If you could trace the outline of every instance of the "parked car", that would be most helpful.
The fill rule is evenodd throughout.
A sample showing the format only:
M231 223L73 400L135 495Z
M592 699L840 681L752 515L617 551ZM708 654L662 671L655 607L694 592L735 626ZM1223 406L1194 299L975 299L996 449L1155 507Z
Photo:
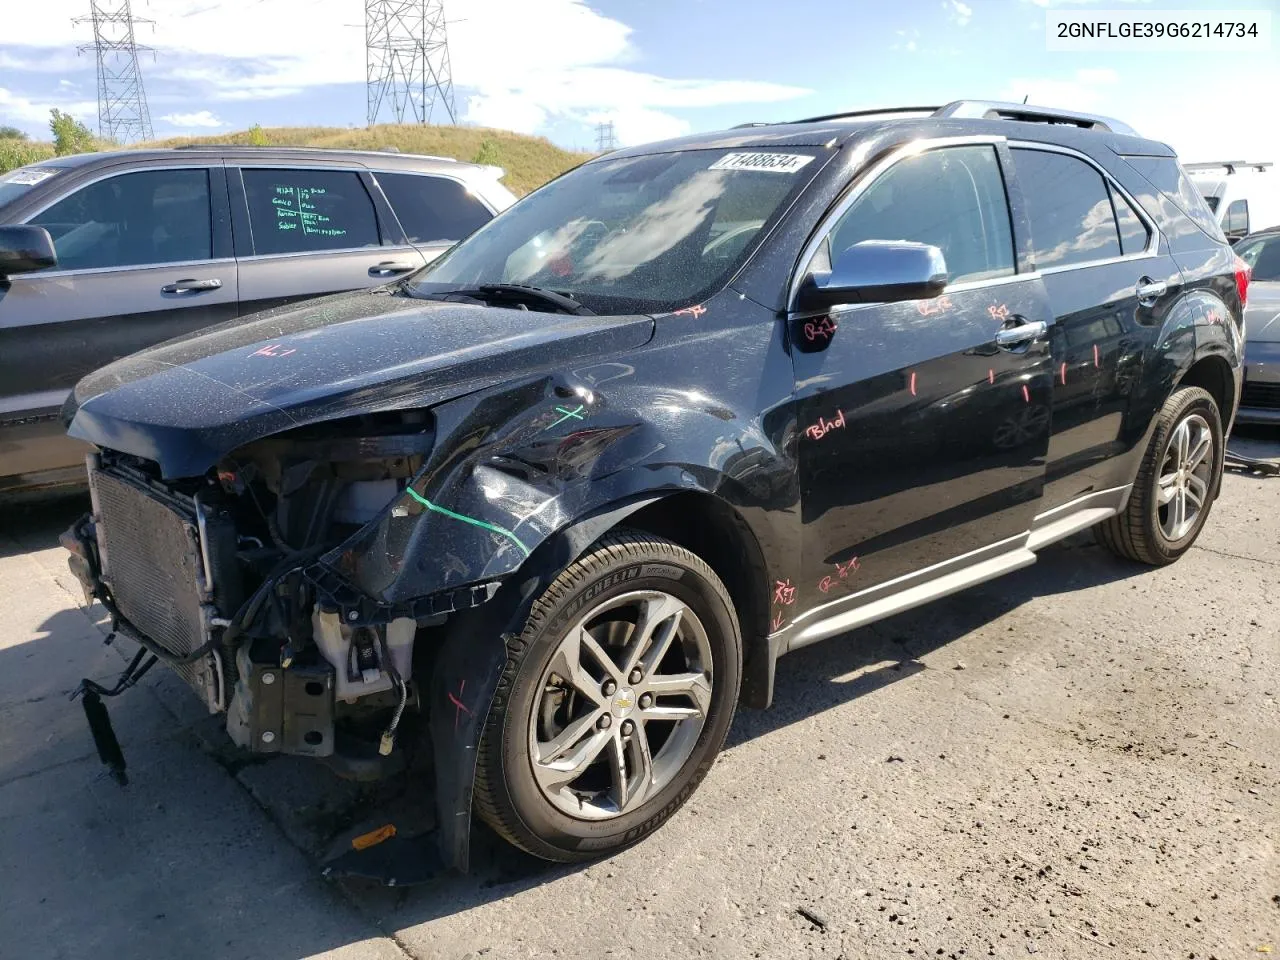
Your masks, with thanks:
M0 175L0 226L18 226L0 260L30 246L38 228L52 236L56 262L0 280L0 494L83 481L85 445L68 439L56 413L76 381L105 362L193 330L303 298L380 284L416 269L509 205L515 198L498 182L502 170L439 158L332 150L218 146L103 153L61 157Z
M1280 174L1273 172L1271 162L1224 161L1188 164L1185 168L1230 241L1234 244L1252 231L1280 226Z
M434 790L445 862L465 866L472 810L513 844L541 857L569 862L608 853L641 839L675 812L709 771L738 705L769 706L778 656L1033 563L1045 546L1088 527L1117 555L1152 566L1173 563L1195 543L1220 488L1224 443L1240 394L1243 306L1249 279L1170 149L1103 118L1021 105L961 101L936 109L858 113L685 137L601 156L534 192L404 283L282 310L138 353L81 380L67 409L71 434L99 447L90 464L93 510L65 536L75 574L141 648L131 671L157 658L175 664L246 751L314 756L352 777L391 774L414 749L430 771L408 781ZM124 775L97 684L83 687L102 755Z
M1280 424L1280 227L1248 236L1237 244L1236 253L1252 268L1246 317L1245 373L1240 408L1236 422Z

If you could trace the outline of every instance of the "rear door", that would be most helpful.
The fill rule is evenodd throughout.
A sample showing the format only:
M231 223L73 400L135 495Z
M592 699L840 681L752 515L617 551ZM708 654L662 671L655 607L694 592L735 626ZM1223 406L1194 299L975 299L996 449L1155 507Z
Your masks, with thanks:
M385 283L426 264L425 258L408 242L368 171L330 166L297 164L285 166L245 166L229 169L236 222L236 254L240 272L240 311L246 314L298 300Z
M66 438L55 414L79 378L113 360L153 344L237 316L237 270L232 254L226 183L221 165L152 165L107 173L75 185L23 220L50 230L60 262L52 269L12 277L9 290L0 293L0 474L39 472L74 465L82 458L82 447Z
M996 142L963 141L905 153L848 200L806 268L821 271L849 245L866 240L913 240L941 248L951 280L943 295L933 300L836 308L827 316L793 318L805 577L797 596L784 590L781 604L802 598L801 607L825 607L857 592L856 601L873 602L879 594L867 589L938 565L968 555L961 565L1018 551L1039 505L1049 424L1050 368L1046 329L1050 315L1042 283L1016 255L1010 206Z
M1159 233L1138 205L1089 158L1070 150L1038 144L1015 144L1010 151L1029 217L1034 259L1045 284L1053 314L1051 337L1054 370L1052 429L1049 441L1043 511L1091 496L1107 499L1110 490L1127 483L1128 462L1118 456L1130 448L1134 439L1126 435L1126 414L1133 388L1138 382L1145 353L1182 286L1181 273L1169 254L1160 252Z
M441 175L407 172L378 171L374 176L391 207L408 241L429 261L492 219L495 213L460 181Z

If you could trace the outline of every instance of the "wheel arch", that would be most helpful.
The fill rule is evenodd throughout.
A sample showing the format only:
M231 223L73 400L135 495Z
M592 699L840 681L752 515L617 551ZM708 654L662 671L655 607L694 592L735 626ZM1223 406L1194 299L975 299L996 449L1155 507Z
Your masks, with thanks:
M1205 389L1213 397L1219 408L1224 432L1228 431L1236 409L1238 398L1237 383L1230 362L1219 352L1202 352L1179 378L1175 387L1194 386Z
M774 652L768 642L768 594L769 572L760 543L748 522L731 504L711 494L690 491L675 493L649 503L625 518L620 525L664 537L695 553L709 564L725 585L733 601L742 636L744 658L741 703L753 707L767 707L771 701Z

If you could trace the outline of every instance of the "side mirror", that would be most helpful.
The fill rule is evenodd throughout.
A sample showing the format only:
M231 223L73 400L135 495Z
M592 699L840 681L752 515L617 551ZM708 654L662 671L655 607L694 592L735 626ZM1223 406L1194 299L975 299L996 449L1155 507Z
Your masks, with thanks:
M0 226L0 279L15 274L30 272L56 266L57 258L52 238L44 227L26 225Z
M868 240L854 244L839 255L829 272L809 272L797 292L797 310L803 311L821 310L845 304L933 299L944 291L948 278L944 256L938 247L911 241Z

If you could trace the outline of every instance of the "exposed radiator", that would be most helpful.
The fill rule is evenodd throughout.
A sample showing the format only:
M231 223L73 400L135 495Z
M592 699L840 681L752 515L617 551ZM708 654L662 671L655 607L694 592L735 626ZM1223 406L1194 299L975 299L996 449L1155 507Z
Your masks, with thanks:
M212 608L201 609L208 599L195 507L184 513L180 500L170 505L136 483L97 469L90 473L103 578L117 607L130 626L173 653L184 655L205 644L208 635L205 620ZM197 661L174 668L204 699L212 712L223 708L235 681L234 665L216 652Z

